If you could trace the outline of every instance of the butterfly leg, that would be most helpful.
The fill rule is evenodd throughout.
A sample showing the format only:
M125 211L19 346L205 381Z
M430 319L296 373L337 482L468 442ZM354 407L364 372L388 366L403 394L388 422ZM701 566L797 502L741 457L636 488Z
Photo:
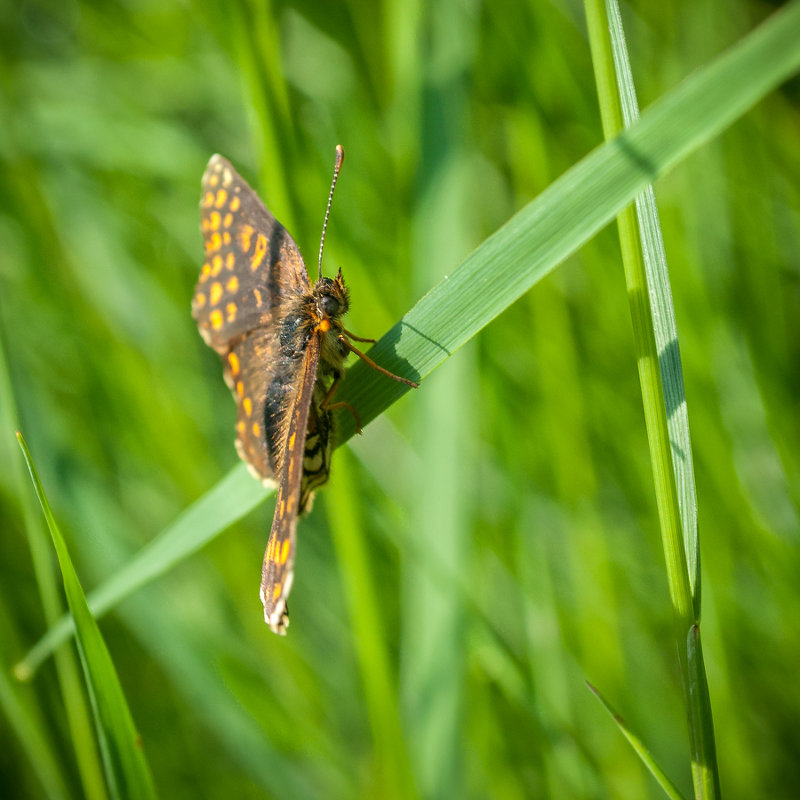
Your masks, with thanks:
M346 339L344 335L340 335L338 339L346 348L364 361L368 366L386 376L396 381L410 386L413 388L418 388L419 384L410 380L394 374L379 365L375 362ZM358 341L364 341L359 339Z
M347 402L341 401L334 403L330 402L341 380L342 376L340 373L334 380L331 386L321 404L322 409L332 410L339 408L346 408L353 416L355 421L357 434L361 434L362 430L360 418L357 412L353 406Z
M375 343L376 341L375 339L358 337L346 329L343 328L342 330L347 337L352 340L364 343Z

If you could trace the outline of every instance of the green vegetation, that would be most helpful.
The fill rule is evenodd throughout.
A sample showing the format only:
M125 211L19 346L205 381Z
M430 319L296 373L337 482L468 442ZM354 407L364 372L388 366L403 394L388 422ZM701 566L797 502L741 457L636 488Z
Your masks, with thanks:
M0 795L14 797L142 796L127 780L152 781L160 797L664 797L652 774L688 798L694 790L682 676L708 683L722 793L732 797L789 796L800 782L798 592L800 229L797 82L798 3L765 34L762 5L639 3L622 11L643 120L623 139L600 148L603 135L585 19L572 6L555 4L266 4L238 0L232 3L24 4L0 10L0 497L4 536L0 537ZM259 569L273 508L232 449L234 409L217 360L198 335L188 309L202 254L198 225L199 179L211 153L222 152L247 176L314 264L336 142L347 152L327 235L325 271L342 267L354 304L346 326L360 336L388 334L375 350L382 364L424 380L414 393L356 366L341 391L372 424L356 438L344 413L330 482L300 526L291 626L286 639L268 633L258 598ZM700 608L694 554L689 552L690 604L676 603L675 572L665 570L660 527L664 496L651 466L637 371L643 348L629 321L639 299L626 281L613 217L653 178L669 268L690 427L702 569L702 649L677 618ZM48 657L55 638L39 641L66 609L61 573L15 438L24 434L55 517L51 522L72 608L86 590L108 650L82 609L83 665L102 685L87 691L72 639ZM115 755L133 771L104 787L103 768ZM126 749L134 728L141 737L146 765ZM587 680L621 719L622 730L586 687ZM98 742L91 709L107 716ZM116 670L133 722L115 691ZM120 751L102 738L116 726Z

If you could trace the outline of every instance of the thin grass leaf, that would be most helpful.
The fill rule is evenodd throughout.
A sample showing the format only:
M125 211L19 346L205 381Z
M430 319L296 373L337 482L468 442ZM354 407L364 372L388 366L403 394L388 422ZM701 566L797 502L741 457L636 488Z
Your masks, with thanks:
M627 208L618 221L637 352L637 360L669 583L674 606L682 631L700 609L695 495L687 412L684 394L677 331L665 255L653 190L651 185L636 199L635 210ZM619 8L613 0L605 0L605 14L599 0L586 4L596 71L606 137L634 124L639 114ZM694 673L694 684L703 688L686 696L695 791L698 797L717 797L719 785L710 703L701 703L709 698L705 675ZM688 654L679 646L681 669L688 670ZM692 547L692 570L687 569L686 547ZM684 674L684 687L689 685L689 676Z
M34 487L48 525L58 557L69 607L76 625L77 643L92 706L109 790L113 798L137 800L157 797L142 746L110 655L95 620L92 616L65 543L52 513L33 461L22 435L18 433L17 437L28 467Z
M613 708L610 704L594 686L587 681L587 686L598 699L611 716L621 731L641 760L652 774L667 796L675 800L686 800L658 764L652 754L643 743L641 739L633 732L626 722Z
M251 478L244 464L237 464L229 473L183 512L173 523L166 527L117 571L88 594L87 600L92 614L97 618L141 587L168 571L194 553L260 504L274 492ZM36 644L15 667L15 672L19 678L29 678L56 647L75 632L71 616L64 615Z
M658 354L664 402L666 408L670 450L690 584L696 618L700 616L700 558L697 525L697 506L690 433L674 307L666 260L666 254L652 184L636 198L635 203L656 347ZM639 110L618 4L614 2L606 2L612 49L621 104L624 127L629 128L639 119Z
M692 753L692 770L696 797L712 798L721 796L721 789L713 723L707 679L704 662L699 623L690 628L687 638L687 661L688 667L687 688L690 736Z

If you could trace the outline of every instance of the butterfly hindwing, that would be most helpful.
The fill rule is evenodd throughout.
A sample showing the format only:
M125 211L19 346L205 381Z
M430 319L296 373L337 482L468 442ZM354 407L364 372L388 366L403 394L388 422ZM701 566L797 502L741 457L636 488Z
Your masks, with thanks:
M259 328L235 343L223 359L224 377L233 394L237 408L236 434L235 445L238 454L257 478L274 486L275 468L276 461L269 423L266 413L268 390L276 368L279 349L278 338L271 328Z

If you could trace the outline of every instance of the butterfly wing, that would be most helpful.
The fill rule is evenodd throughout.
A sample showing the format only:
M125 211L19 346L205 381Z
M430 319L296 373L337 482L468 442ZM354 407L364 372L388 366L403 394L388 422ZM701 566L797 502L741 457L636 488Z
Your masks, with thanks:
M210 160L202 180L201 220L206 256L193 296L192 311L204 340L222 357L225 378L233 393L237 406L237 452L260 479L270 481L276 471L277 461L265 418L266 396L278 364L278 324L288 302L309 290L307 272L298 247L288 232L269 212L253 190L226 159L216 154Z
M263 562L260 594L264 609L265 620L274 633L285 634L289 621L286 601L293 581L297 517L308 498L308 492L304 493L304 467L306 438L319 365L320 351L319 335L315 332L310 339L304 353L297 391L293 393L294 400L285 419L285 441L274 518ZM313 413L315 419L326 412L315 407Z

